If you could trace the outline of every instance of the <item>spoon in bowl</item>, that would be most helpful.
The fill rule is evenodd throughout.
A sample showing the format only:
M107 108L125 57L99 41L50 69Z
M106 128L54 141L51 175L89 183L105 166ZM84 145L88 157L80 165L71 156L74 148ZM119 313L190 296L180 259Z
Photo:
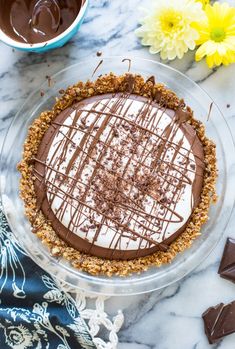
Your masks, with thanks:
M39 33L43 35L47 34L49 32L55 32L57 31L60 24L61 17L60 8L57 0L38 0L35 5L32 13L31 24L32 27L34 31Z

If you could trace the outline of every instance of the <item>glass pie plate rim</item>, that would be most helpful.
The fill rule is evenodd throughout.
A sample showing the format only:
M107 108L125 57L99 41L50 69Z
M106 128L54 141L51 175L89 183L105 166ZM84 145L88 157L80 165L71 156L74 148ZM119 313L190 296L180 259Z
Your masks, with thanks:
M6 153L12 151L14 129L19 121L27 124L27 111L33 102L36 97L38 103L33 112L36 117L39 109L43 110L44 106L52 96L58 95L59 89L66 79L70 81L73 71L78 72L76 79L63 87L84 79L80 78L83 72L87 79L96 78L100 73L113 71L115 73L127 72L130 67L130 72L138 72L143 76L155 75L158 82L163 82L174 91L173 85L183 80L181 88L183 92L185 87L189 86L199 97L212 102L216 121L216 116L222 120L222 127L227 139L219 139L222 145L234 147L234 141L226 120L216 104L207 93L192 80L173 68L152 60L120 56L110 57L95 58L66 67L51 77L51 81L55 81L54 87L48 87L46 82L29 96L13 120L7 132L2 146L1 163L1 194L3 207L9 224L14 234L31 258L46 271L57 278L73 286L92 292L110 295L128 295L148 292L165 287L181 279L198 266L212 251L222 235L229 221L234 205L234 196L229 207L225 208L224 203L228 196L228 186L227 179L229 167L232 163L232 158L228 157L220 161L225 161L225 168L221 168L226 180L222 185L223 200L220 213L224 221L221 225L221 231L209 232L202 240L202 244L198 242L203 234L193 242L191 247L181 253L169 264L159 267L151 267L147 272L135 273L126 277L118 277L94 276L74 268L63 259L59 259L51 255L48 249L42 243L30 230L26 217L22 216L23 204L17 193L8 193L11 176L15 187L13 172L6 165ZM15 203L21 209L21 214L16 210L15 218L9 210L9 199ZM22 233L19 226L21 221L26 227L25 239L21 239ZM103 63L91 78L92 66L94 70L102 58ZM161 80L165 73L171 84ZM122 60L131 59L129 66ZM195 242L199 245L198 249L193 248ZM40 97L40 91L44 91L44 96ZM226 153L221 147L222 151L224 158ZM34 118L31 112L31 123ZM218 227L218 216L215 221ZM31 247L37 245L37 249ZM69 77L65 78L67 73Z

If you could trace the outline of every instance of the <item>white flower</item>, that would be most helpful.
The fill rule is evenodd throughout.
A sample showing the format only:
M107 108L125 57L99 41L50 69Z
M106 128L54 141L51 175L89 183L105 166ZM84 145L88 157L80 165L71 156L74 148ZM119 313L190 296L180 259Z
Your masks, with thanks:
M146 15L141 21L142 26L136 30L136 35L142 39L141 41L143 45L150 46L149 53L160 53L162 59L167 59L171 60L177 57L181 59L188 49L193 50L196 46L195 41L198 39L199 35L194 26L195 22L198 22L205 18L205 14L202 8L202 3L192 0L156 0L152 2L152 7L145 11Z
M4 332L5 336L6 342L12 349L26 349L32 347L32 344L33 336L28 329L23 326L24 325L21 325L17 326L10 326L6 328Z

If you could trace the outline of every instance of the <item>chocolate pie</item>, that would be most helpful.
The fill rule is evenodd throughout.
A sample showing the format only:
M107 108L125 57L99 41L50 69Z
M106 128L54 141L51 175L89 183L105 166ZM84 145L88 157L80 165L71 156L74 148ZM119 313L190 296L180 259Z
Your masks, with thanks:
M53 255L62 256L70 261L76 267L93 274L123 275L144 270L149 266L157 266L171 261L177 254L185 249L199 235L202 224L206 222L210 204L215 198L216 165L215 144L205 136L203 124L195 119L191 109L171 91L161 84L156 84L153 77L145 81L141 76L128 74L122 76L108 75L99 77L95 82L79 83L67 89L51 111L43 112L30 128L24 147L23 159L19 165L21 173L21 195L25 203L26 214L32 225L32 231L48 245Z

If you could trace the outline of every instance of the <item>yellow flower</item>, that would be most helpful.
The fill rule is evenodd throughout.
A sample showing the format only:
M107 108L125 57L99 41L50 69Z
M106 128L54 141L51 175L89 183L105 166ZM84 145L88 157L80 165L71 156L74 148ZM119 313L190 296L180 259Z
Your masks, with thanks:
M227 3L220 3L216 2L213 6L209 5L206 6L205 10L207 18L203 22L195 24L195 29L197 29L200 35L199 39L197 40L197 44L201 45L196 52L196 61L200 60L204 57L206 57L206 61L209 67L218 66L222 64L227 65L235 62L235 8L231 8Z
M210 0L195 0L202 3L203 7L204 9L206 5L210 3Z
M193 26L194 22L204 18L205 14L202 8L202 4L193 0L155 0L151 9L145 11L146 15L141 22L142 26L136 30L136 35L142 39L142 44L146 46L150 46L149 53L160 53L162 59L174 59L177 57L181 59L186 52L190 49L193 50L195 47L195 41L200 37L197 31Z

